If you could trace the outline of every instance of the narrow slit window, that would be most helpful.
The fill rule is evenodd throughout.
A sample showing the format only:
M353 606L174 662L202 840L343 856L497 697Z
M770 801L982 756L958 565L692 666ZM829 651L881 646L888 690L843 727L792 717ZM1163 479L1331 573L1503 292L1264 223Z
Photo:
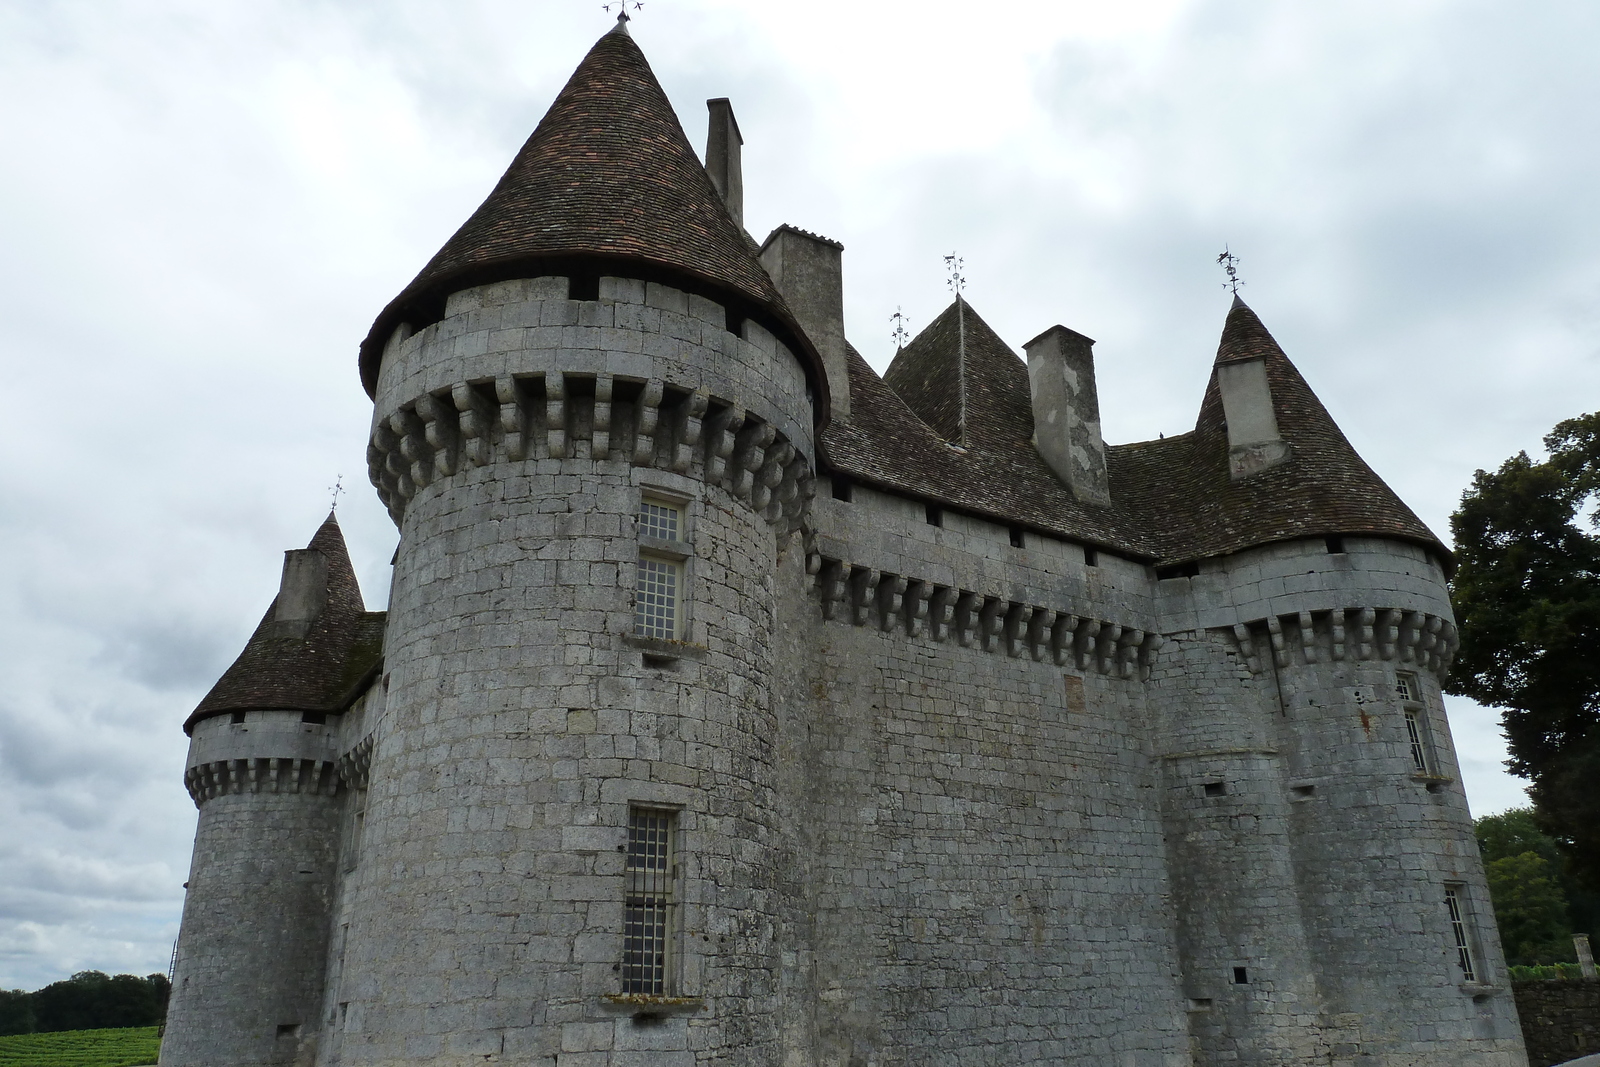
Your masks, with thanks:
M632 806L629 813L628 841L626 850L622 990L625 994L664 996L669 992L670 946L673 929L673 886L675 870L675 812Z
M1434 762L1426 708L1418 681L1415 675L1407 673L1396 673L1396 693L1402 705L1406 732L1406 739L1414 774L1431 776L1434 772Z
M1477 981L1465 914L1458 888L1446 888L1445 896L1452 937L1457 953L1457 960L1464 982L1473 982Z
M670 640L676 640L679 633L680 609L681 564L642 554L637 563L637 581L635 599L635 633L640 636Z

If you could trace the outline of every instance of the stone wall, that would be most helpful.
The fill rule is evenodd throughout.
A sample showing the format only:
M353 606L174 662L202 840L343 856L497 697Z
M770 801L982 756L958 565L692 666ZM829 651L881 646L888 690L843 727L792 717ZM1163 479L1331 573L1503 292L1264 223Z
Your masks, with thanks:
M1600 1054L1600 980L1593 979L1519 981L1514 987L1517 1008L1522 1022L1522 1032L1527 1048L1530 1067L1549 1067L1588 1055Z

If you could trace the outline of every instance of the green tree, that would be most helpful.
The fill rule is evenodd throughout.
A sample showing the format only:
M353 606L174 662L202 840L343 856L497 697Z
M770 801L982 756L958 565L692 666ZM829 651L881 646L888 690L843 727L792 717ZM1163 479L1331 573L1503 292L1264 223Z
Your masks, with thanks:
M35 1019L30 994L19 990L6 991L0 989L0 1036L34 1033L35 1029Z
M1446 690L1502 709L1511 772L1529 779L1537 824L1555 839L1573 875L1589 890L1600 889L1600 754L1600 544L1594 507L1600 484L1600 412L1559 423L1544 442L1550 458L1539 463L1520 452L1493 474L1479 470L1451 521L1459 562L1451 587L1462 643Z

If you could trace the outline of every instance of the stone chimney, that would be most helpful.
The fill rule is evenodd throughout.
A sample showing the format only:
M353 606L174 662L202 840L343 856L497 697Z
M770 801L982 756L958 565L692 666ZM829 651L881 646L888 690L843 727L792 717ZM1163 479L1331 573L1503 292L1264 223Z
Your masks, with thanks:
M735 223L743 228L742 137L729 100L725 98L708 99L709 122L705 166L717 191L722 198Z
M308 548L286 551L279 592L275 603L273 626L276 635L305 638L314 622L326 606L328 590L328 560L320 550Z
M842 274L842 243L785 225L774 230L760 250L761 263L823 359L831 398L831 418L848 422L850 411L847 347L843 319Z
M1101 431L1092 349L1093 340L1057 324L1025 344L1035 428L1033 445L1080 502L1109 505L1110 501L1107 467Z
M1288 458L1289 450L1281 435L1277 422L1264 357L1217 363L1215 370L1225 418L1229 445L1230 479L1238 480L1278 464Z

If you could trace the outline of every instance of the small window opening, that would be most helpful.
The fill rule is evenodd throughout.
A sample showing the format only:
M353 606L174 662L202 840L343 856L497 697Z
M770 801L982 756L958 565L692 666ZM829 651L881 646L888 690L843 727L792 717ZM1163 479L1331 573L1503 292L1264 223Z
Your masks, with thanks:
M1205 797L1218 797L1226 794L1226 786L1224 782L1206 782L1203 787Z
M296 1036L300 1027L300 1023L284 1023L278 1025L276 1029L276 1036L280 1038Z
M1249 981L1247 967L1237 967L1232 967L1234 984L1248 984Z
M302 714L301 722L309 724L321 725L326 724L327 716L325 712L319 712L307 711Z
M1464 982L1476 982L1476 976L1473 957L1469 941L1465 914L1457 888L1446 888L1445 893L1446 903L1452 938L1457 952L1457 961Z
M594 274L576 274L569 277L568 299L576 301L594 301L599 299L599 276Z
M1396 689L1397 694L1402 701L1415 702L1420 700L1419 690L1414 676L1407 674L1398 674L1397 678Z
M725 327L728 332L742 337L742 331L745 320L745 316L739 313L730 307L725 309Z
M943 527L943 509L936 505L932 504L927 504L925 508L925 520L927 524L937 527Z
M1325 538L1326 551L1330 554L1342 554L1346 552L1343 537L1338 535L1330 535Z
M849 480L836 475L831 478L831 492L834 499L846 502L851 502L853 497L852 484Z
M675 670L678 664L678 657L649 653L642 653L642 664L646 669L665 670Z
M1408 709L1405 713L1405 718L1412 760L1416 772L1425 774L1430 772L1428 756L1423 736L1424 731L1418 711Z
M621 969L622 993L660 996L668 993L669 956L673 904L675 812L657 809L630 806L625 866L625 903Z
M1096 549L1087 546L1083 548L1084 554L1085 565L1089 567L1098 567L1098 553Z
M681 509L665 503L644 499L641 503L638 518L638 535L646 537L651 537L660 540L677 542L680 538Z
M1199 564L1197 560L1185 563L1156 568L1156 573L1158 580L1199 576Z
M1292 792L1297 800L1309 798L1314 795L1315 789L1315 785L1302 785L1292 787Z
M1205 1011L1210 1011L1212 1007L1212 998L1189 998L1189 1010L1198 1012Z
M1019 527L1013 526L1008 529L1010 546L1017 549L1024 549L1024 531Z
M234 711L231 715L231 723L236 724L243 724L246 720L246 712L242 711Z

